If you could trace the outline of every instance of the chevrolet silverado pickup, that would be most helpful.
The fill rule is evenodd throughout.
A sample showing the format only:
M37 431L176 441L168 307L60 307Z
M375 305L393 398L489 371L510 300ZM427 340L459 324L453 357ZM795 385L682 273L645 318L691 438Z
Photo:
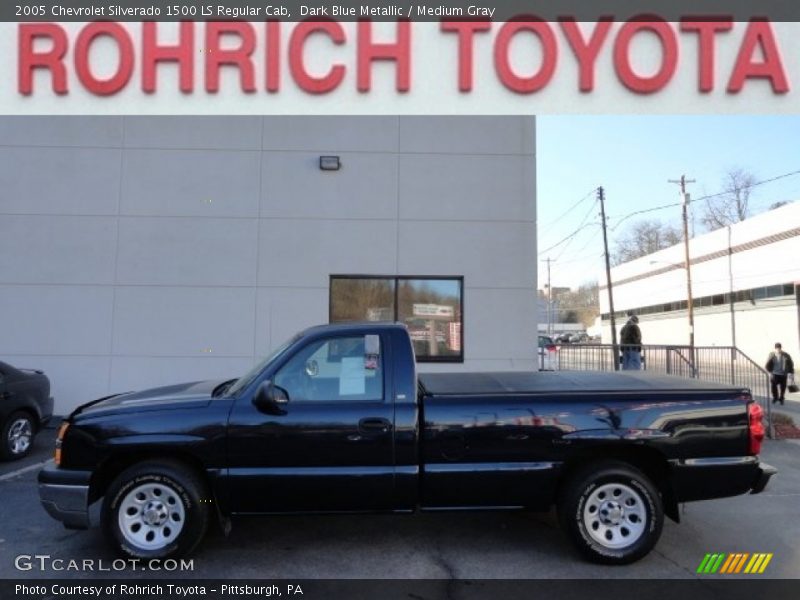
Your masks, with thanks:
M775 470L757 458L764 434L762 412L748 390L643 373L552 372L444 373L417 375L414 352L406 327L393 323L350 323L315 327L303 331L239 379L189 383L102 398L79 407L61 424L54 466L39 472L40 499L47 512L70 529L90 526L89 505L102 499L101 527L116 552L144 559L186 555L200 543L210 521L218 521L227 533L235 515L338 512L405 512L454 509L518 509L546 511L555 506L565 534L588 559L607 564L626 564L645 556L659 540L665 515L678 522L680 503L762 491Z

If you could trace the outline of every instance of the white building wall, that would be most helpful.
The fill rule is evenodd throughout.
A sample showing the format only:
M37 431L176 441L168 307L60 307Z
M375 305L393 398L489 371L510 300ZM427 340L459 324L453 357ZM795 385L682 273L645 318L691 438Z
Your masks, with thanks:
M0 359L20 367L43 368L51 378L57 413L66 413L82 402L110 393L180 381L236 376L300 328L328 321L330 274L464 275L464 365L444 364L447 370L531 368L535 350L535 123L532 117L58 117L0 118L0 127L0 314L4 315L0 344ZM320 154L340 155L342 170L322 173L317 166Z
M693 260L714 253L723 252L721 257L693 264L691 268L693 298L786 283L800 283L800 226L800 201L775 209L732 226L690 239L690 255ZM687 299L687 285L683 243L613 268L612 275L615 310L627 312L645 306ZM736 345L756 362L763 363L775 342L780 341L791 356L800 357L800 327L796 297L779 297L734 303ZM645 344L689 344L688 315L686 309L674 312L640 315L640 326ZM708 307L695 306L695 342L697 346L732 345L732 332L730 305L726 304ZM601 313L606 314L609 310L607 290L603 287L600 293ZM609 321L603 320L603 342L610 342ZM758 246L753 244L771 236L786 237ZM728 255L728 247L747 247ZM681 265L664 273L656 273L671 265ZM625 320L618 318L617 327L621 328ZM641 277L634 281L625 281L633 277Z

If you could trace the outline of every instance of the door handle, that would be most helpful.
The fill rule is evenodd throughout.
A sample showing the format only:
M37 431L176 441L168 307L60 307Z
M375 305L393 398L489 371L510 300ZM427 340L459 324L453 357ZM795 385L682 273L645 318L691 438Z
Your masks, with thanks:
M359 433L366 435L384 434L388 432L392 429L392 424L388 419L382 418L364 418L359 421L358 426Z

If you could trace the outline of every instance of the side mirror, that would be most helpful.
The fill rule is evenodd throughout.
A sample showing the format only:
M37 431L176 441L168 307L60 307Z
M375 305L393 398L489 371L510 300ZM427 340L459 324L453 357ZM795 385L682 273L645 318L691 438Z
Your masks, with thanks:
M259 411L269 414L280 415L286 414L286 410L281 407L289 402L287 390L275 385L270 381L265 381L260 384L253 399L253 403Z

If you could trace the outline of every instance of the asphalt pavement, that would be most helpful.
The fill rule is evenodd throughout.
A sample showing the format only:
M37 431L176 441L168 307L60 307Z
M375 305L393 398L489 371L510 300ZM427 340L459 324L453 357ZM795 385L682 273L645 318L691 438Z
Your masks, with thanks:
M603 567L582 561L559 531L553 514L480 512L432 513L407 516L371 515L297 516L236 519L227 539L215 526L193 557L193 570L185 572L96 571L103 564L108 569L115 557L106 547L97 523L98 506L94 505L94 525L89 531L68 531L47 515L38 502L36 473L51 455L54 430L45 431L37 440L33 454L22 462L0 464L0 578L91 577L272 578L430 578L434 579L623 578L696 578L696 569L707 552L766 552L775 554L763 577L800 578L800 444L796 441L767 441L761 458L780 470L764 493L684 505L681 525L667 520L660 543L648 557L627 567ZM31 568L20 571L18 556L48 555L50 560L92 560L96 572Z

